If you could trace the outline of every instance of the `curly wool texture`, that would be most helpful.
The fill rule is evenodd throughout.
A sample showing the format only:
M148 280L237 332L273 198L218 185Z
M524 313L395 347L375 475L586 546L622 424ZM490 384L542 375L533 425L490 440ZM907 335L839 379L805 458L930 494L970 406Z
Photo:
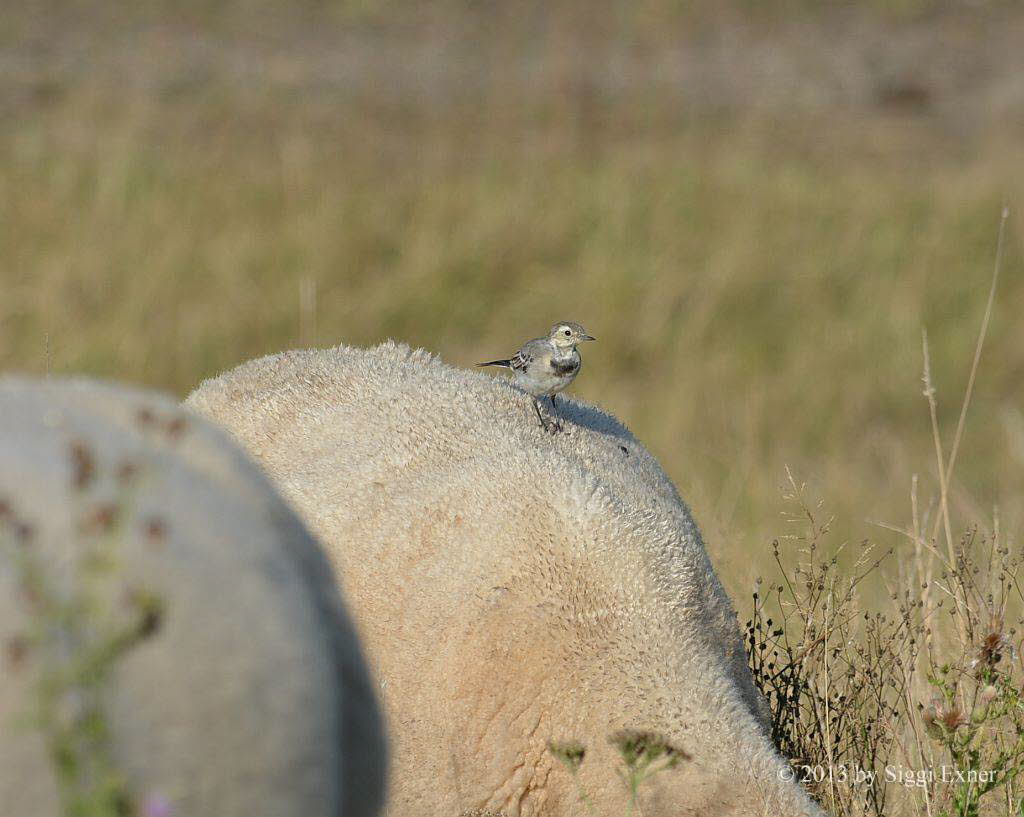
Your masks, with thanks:
M562 398L558 405L566 430L551 436L537 422L529 397L502 379L450 367L427 353L390 342L368 350L344 347L284 353L252 361L200 385L186 404L226 427L255 455L326 546L366 647L384 700L394 761L387 814L396 817L487 812L508 816L585 814L572 778L547 749L549 741L579 741L588 748L579 776L600 815L622 814L625 801L609 736L621 729L655 730L693 759L652 778L642 789L645 815L820 815L799 787L784 780L786 766L771 745L763 725L764 703L752 685L734 612L713 570L691 514L656 461L617 420L591 406Z
M383 797L384 743L375 696L352 624L344 610L325 555L262 472L222 430L182 410L174 400L151 392L85 381L4 379L0 386L0 646L53 629L52 616L25 594L27 578L11 548L23 547L42 572L45 587L66 601L87 590L95 599L76 613L73 629L102 633L133 619L124 599L141 590L159 600L162 613L152 633L111 664L103 689L114 772L125 777L138 814L167 813L197 817L373 817ZM16 663L0 652L0 816L51 817L61 812L54 761L32 719L39 706L40 678L68 674L69 661L94 651L99 635L78 646L66 635L31 645ZM89 534L88 521L115 502L117 524L107 533ZM52 703L67 723L83 694L73 688ZM26 545L11 540L12 519L34 531ZM101 541L111 554L100 563L89 555Z

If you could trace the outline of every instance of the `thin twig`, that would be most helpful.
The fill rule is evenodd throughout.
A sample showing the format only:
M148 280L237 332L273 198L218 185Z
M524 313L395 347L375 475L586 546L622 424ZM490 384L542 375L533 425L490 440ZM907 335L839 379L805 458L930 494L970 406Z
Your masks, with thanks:
M938 558L947 569L952 569L953 565L948 562L946 558L929 543L920 539L918 534L891 524L868 518L865 521L869 524L897 533L914 541L916 545L920 545L928 549L929 552Z
M926 329L922 329L923 360L923 373L922 380L924 384L923 394L927 399L929 407L934 447L940 484L940 517L943 521L949 559L951 565L956 563L948 511L948 486L946 480L946 470L944 466L944 458L937 417L937 406L935 398L935 389L931 380L929 348Z
M993 272L986 307L976 343L973 360L948 462L945 469L944 480L947 485L951 482L965 426L966 416L971 400L982 351L992 313L997 285L1002 263L1005 229L1009 214L1009 207L1004 205L1001 214ZM934 524L931 538L934 539L937 533L939 521L938 516ZM943 488L942 500L944 507L946 502L946 492Z

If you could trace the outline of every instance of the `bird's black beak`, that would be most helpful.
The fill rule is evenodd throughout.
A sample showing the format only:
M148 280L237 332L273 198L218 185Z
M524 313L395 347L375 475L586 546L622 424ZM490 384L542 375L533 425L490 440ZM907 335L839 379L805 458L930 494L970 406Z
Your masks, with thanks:
M594 341L597 339L589 334L585 334L581 336L581 340L584 341Z

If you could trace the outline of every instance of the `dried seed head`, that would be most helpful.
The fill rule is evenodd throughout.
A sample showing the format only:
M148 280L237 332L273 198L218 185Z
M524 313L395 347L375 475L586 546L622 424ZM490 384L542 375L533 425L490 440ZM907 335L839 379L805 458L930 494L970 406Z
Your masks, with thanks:
M16 542L23 547L30 545L35 536L35 531L33 527L27 523L20 521L15 521L12 527L14 537Z
M935 697L923 711L922 716L927 734L934 739L941 740L951 735L958 729L968 723L968 719L962 710L955 704L950 704L941 698Z
M139 468L137 464L129 460L124 460L118 467L116 476L119 483L123 486L130 484L138 474Z
M21 601L29 608L34 611L38 609L42 603L42 594L38 581L23 580L18 587L18 594Z
M144 532L147 539L151 544L160 544L165 541L167 532L167 524L162 518L153 516L146 520L144 524Z
M628 768L633 769L640 761L652 762L662 757L666 758L670 767L675 765L681 760L690 760L690 755L682 750L672 746L664 736L656 732L630 729L625 729L615 733L608 739L618 750Z
M29 642L27 638L19 634L8 639L4 645L4 654L5 662L12 668L20 667L23 663L29 652Z
M1002 632L1001 622L993 623L996 629L991 629L983 638L970 665L972 669L979 667L993 669L1002 659L1006 655L1011 661L1016 657L1016 651L1008 636Z
M967 724L967 719L964 713L957 707L953 706L940 713L940 720L943 726L947 731L952 732L958 728Z
M548 744L549 751L572 771L574 772L579 769L585 757L586 751L585 747L580 743L575 741L563 742L557 742L553 741Z
M84 442L76 440L69 445L69 456L72 468L72 487L78 491L85 491L93 481L95 476L95 459L91 451Z
M166 426L166 432L169 439L175 441L181 437L185 432L187 428L185 417L179 416L170 420Z
M112 503L101 503L89 510L79 523L79 531L85 534L92 534L105 533L111 531L117 522L119 512L119 508Z
M132 588L127 591L126 600L129 606L136 610L139 616L136 626L136 631L140 638L147 638L159 631L164 619L165 605L162 599L153 593L144 589Z

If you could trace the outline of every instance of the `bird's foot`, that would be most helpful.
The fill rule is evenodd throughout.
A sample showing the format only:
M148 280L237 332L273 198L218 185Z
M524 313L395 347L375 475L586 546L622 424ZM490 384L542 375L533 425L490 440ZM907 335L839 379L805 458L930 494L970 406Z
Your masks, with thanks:
M545 416L546 413L541 410L539 402L535 398L534 403L535 411L542 428L550 434L557 434L565 429L561 420L557 415Z
M551 412L550 419L553 426L553 431L550 433L558 433L564 430L564 423L558 412L555 396L551 394L550 398L551 406Z
M559 418L539 416L539 421L542 428L548 433L553 435L561 432L565 429L562 422Z

